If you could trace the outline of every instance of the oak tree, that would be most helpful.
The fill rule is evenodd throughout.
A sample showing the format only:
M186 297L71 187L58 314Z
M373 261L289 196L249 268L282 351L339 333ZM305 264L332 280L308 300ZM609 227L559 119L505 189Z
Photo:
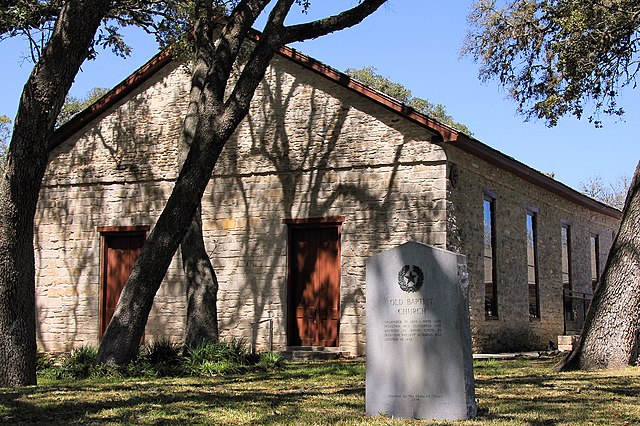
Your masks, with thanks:
M480 77L485 80L496 78L518 104L518 111L526 117L542 119L553 127L563 115L586 116L597 126L602 126L601 114L619 116L625 112L618 104L620 88L635 87L639 67L640 3L634 0L508 0L499 8L494 0L481 0L473 5L469 16L470 28L463 50L480 64ZM558 368L563 369L575 368L590 369L619 368L637 363L640 330L640 200L638 166L627 194L620 229L614 241L584 324L578 345Z
M443 104L435 104L425 99L413 96L411 90L399 83L394 82L387 77L378 73L376 68L372 66L368 66L360 69L354 69L350 68L345 70L346 74L369 87L377 90L388 95L420 112L449 126L460 132L472 136L473 134L467 126L454 120L447 112Z
M195 57L193 61L190 100L184 124L184 137L189 149L173 190L142 250L123 289L112 319L103 337L97 358L101 362L111 364L125 364L134 357L156 294L171 260L192 221L217 160L224 146L247 113L255 90L260 83L275 52L285 44L322 36L357 24L379 8L386 0L361 0L357 5L338 14L307 23L288 25L284 22L295 3L303 7L309 7L309 0L278 0L272 5L261 35L252 37L252 26L271 2L267 0L240 0L226 15L220 16L219 10L208 1L195 0L194 31Z
M56 121L56 127L59 127L69 121L77 114L89 107L110 90L108 89L99 87L95 87L88 92L87 92L85 96L79 98L69 95L68 94Z
M580 182L579 190L583 193L603 203L622 211L624 207L626 196L628 192L631 181L630 176L621 176L612 182L605 182L601 175L594 175Z
M131 0L11 0L2 2L0 10L0 41L13 37L23 37L29 42L33 69L24 87L17 112L0 182L0 386L15 386L35 384L36 349L35 322L35 304L34 219L40 188L52 146L50 141L66 96L82 63L96 55L98 47L108 47L118 54L127 55L128 49L119 32L120 27L134 24L161 37L169 29L179 24L175 13L177 0L153 1Z

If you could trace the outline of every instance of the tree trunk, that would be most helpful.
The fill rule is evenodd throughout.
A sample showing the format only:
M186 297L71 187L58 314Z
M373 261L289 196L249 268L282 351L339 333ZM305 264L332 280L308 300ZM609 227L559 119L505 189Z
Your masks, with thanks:
M271 11L263 34L255 45L229 94L228 82L236 59L252 25L270 0L248 0L239 2L220 31L216 27L212 5L207 0L197 0L195 6L197 20L194 31L196 49L189 107L184 125L184 136L190 148L168 201L146 242L124 287L110 323L103 337L98 354L98 362L109 364L126 364L135 356L154 298L174 254L191 224L217 160L225 144L249 110L250 102L276 50L285 43L319 36L354 25L376 10L386 0L364 0L352 9L330 18L285 28L284 21L295 0L278 0Z
M226 104L222 103L226 84L241 45L251 25L268 2L264 0L262 7L251 9L252 2L243 2L232 13L222 35L216 29L211 4L205 1L196 1L196 13L197 19L194 32L196 48L189 105L184 124L183 134L189 149L173 190L155 226L149 236L139 256L123 289L112 318L103 337L98 353L98 363L124 365L134 357L156 294L172 258L191 224L218 157L227 141L239 123L247 114L250 100L274 52L274 48L264 51L260 64L265 66L248 71L250 78L241 79L247 84ZM214 37L220 37L225 43L216 43ZM216 49L223 52L216 58ZM248 5L250 10L244 9Z
M206 341L211 342L217 342L219 337L218 331L217 302L218 281L204 244L201 217L201 207L199 206L181 244L181 252L186 279L187 289L187 301L185 345L194 346Z
M186 280L185 284L187 301L184 343L188 346L193 347L205 341L217 342L219 337L218 332L217 301L218 281L209 257L207 253L203 235L200 202L189 227L181 243L181 255ZM189 152L193 139L189 134L185 134L181 146L178 159L180 164L183 164ZM185 125L190 124L187 118Z
M616 369L635 364L638 360L638 341L640 329L640 163L639 162L628 192L620 228L609 254L604 271L596 288L581 334L578 344L566 358L556 366L556 370L563 371L574 369L592 370L597 369Z
M96 31L112 2L106 1L66 1L61 10L50 38L24 87L15 121L14 129L0 185L0 386L16 386L36 384L35 284L34 235L33 228L36 208L41 184L48 161L49 143L56 119L69 89L81 64L85 59Z

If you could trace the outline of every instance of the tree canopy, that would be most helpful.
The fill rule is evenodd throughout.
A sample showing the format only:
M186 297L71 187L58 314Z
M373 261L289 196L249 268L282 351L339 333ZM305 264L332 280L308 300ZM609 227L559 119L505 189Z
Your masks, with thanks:
M613 182L606 183L600 175L594 175L587 179L580 182L580 191L585 194L595 199L620 210L624 209L625 200L631 181L630 176L622 176Z
M638 30L640 26L640 3L636 0L508 0L498 7L495 0L480 0L472 6L468 19L470 27L462 52L472 56L480 65L480 77L484 80L496 78L508 91L510 95L518 104L518 111L526 117L542 119L550 126L556 125L560 116L571 115L581 118L588 110L588 119L597 126L601 125L601 113L620 117L625 111L616 103L620 90L626 86L634 86L640 65Z
M56 123L56 127L58 127L72 119L77 114L90 106L94 103L110 90L106 88L94 87L83 97L79 98L69 95L66 96L65 102L58 116Z
M193 0L164 0L160 1L138 0L113 0L108 2L108 10L102 18L102 23L86 52L88 60L97 56L97 48L108 48L119 56L126 57L131 50L121 33L122 28L129 26L136 26L155 36L158 42L163 46L173 43L189 28L193 7ZM61 0L14 0L5 2L0 10L0 41L13 37L22 37L29 41L31 52L31 60L36 63L52 33L62 10L66 2ZM236 4L238 0L211 0L215 4L221 6Z
M442 104L434 104L425 99L413 96L411 90L400 84L392 81L389 78L377 73L377 69L373 65L359 69L350 68L344 71L349 76L374 89L386 94L424 114L465 134L472 135L472 133L467 126L454 120L447 112L445 108Z

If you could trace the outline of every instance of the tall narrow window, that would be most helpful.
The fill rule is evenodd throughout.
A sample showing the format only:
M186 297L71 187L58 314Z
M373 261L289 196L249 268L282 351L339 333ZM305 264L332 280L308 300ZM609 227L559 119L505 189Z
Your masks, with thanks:
M497 302L497 276L496 272L495 241L495 198L485 194L483 207L484 209L484 248L483 252L484 260L485 307L485 315L488 317L498 317Z
M600 273L599 256L599 236L593 233L590 238L591 264L591 272L592 290L594 293L598 282Z
M563 289L564 309L565 319L570 321L574 320L572 301L571 294L572 289L571 268L571 238L570 225L564 224L561 229L562 268L562 277Z
M526 218L527 240L527 269L529 308L529 312L530 318L540 318L539 301L539 288L537 262L537 216L535 212L527 209Z

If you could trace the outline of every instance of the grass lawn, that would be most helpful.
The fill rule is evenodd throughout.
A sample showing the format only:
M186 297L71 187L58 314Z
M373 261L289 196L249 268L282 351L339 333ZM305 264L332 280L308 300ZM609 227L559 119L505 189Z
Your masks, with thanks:
M204 378L121 379L96 379L77 381L40 381L40 386L16 389L0 389L0 424L211 424L234 425L264 424L319 425L401 425L438 424L433 422L369 418L364 415L365 395L365 365L359 361L288 363L282 371ZM475 362L476 390L480 413L476 420L456 423L463 425L640 425L640 367L611 372L554 373L551 369L557 359L537 359L484 360Z

